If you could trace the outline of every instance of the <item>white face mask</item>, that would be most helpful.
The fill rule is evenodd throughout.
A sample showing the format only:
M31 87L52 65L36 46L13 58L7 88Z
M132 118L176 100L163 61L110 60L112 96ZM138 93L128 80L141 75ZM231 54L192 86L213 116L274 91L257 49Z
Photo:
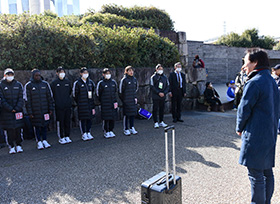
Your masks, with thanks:
M109 79L108 80L111 78L111 74L106 74L105 77L105 79Z
M6 79L9 83L10 82L14 80L14 76L7 76Z
M65 75L65 73L59 73L59 77L60 79L64 79Z
M163 70L159 70L156 72L160 75L164 74L163 73Z
M176 68L177 73L178 72L181 72L182 69L180 68Z
M82 74L82 78L85 79L87 79L89 75L88 73L86 74Z

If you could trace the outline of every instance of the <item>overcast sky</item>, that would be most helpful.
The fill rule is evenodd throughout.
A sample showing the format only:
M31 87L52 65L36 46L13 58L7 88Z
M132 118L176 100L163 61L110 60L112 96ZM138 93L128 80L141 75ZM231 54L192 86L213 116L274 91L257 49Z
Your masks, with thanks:
M260 31L260 35L269 35L273 37L280 37L280 0L268 0L264 1L246 0L236 0L232 1L220 0L174 0L170 1L152 0L114 0L116 1L108 0L80 0L80 9L83 14L87 9L91 8L96 11L100 10L102 5L115 3L114 4L130 7L135 5L142 6L154 6L164 10L170 15L172 20L175 21L175 31L185 31L187 35L187 40L194 40L203 41L223 35L225 31L228 33L232 31L241 34L245 29L256 28Z

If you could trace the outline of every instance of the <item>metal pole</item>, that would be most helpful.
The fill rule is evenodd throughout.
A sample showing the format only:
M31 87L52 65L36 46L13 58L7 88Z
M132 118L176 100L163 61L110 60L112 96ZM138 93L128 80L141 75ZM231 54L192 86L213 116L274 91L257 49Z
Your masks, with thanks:
M172 143L173 149L173 182L175 186L176 184L176 168L175 153L175 129L173 129L172 132L172 139L173 145Z
M169 164L168 166L169 163L168 158L168 133L169 132L165 131L165 146L166 160L166 180L167 190L169 190L169 185L168 172L169 172L168 168Z

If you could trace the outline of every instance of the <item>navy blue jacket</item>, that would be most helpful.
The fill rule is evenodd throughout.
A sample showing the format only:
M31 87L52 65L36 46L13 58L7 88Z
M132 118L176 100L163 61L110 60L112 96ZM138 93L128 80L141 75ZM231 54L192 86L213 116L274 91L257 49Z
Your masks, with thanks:
M33 126L36 126L41 127L46 126L49 122L49 120L45 121L44 114L48 114L53 111L53 97L51 89L49 83L43 80L37 81L34 80L33 75L31 79L28 83L27 82L24 88L24 98L26 101L26 107L28 115L33 115L33 117L31 120Z
M55 104L55 109L61 110L65 110L71 108L72 104L72 97L71 99L72 89L71 84L69 80L65 78L63 79L62 80L57 77L51 84L51 88L53 93L53 96Z
M5 79L3 79L0 83L0 99L2 110L1 108L0 117L0 123L3 129L11 129L23 127L23 119L19 119L17 121L16 118L15 114L23 111L24 100L23 99L23 87L21 83L15 80L9 82ZM16 110L16 113L12 112L12 110Z
M110 79L108 80L103 78L102 80L98 82L96 90L96 94L101 104L101 118L104 120L116 120L117 116L117 109L114 108L114 103L118 102L117 101L117 84L115 80Z
M137 80L134 76L130 76L127 74L126 73L122 79L121 78L119 89L119 96L122 101L123 105L123 112L125 116L135 116L137 113L136 94L138 90L138 84Z
M157 73L154 73L151 77L150 81L150 85L152 93L152 99L157 100L165 100L167 95L169 91L169 82L167 77L163 74L161 75ZM164 97L160 97L159 94L160 93L164 93Z
M73 89L73 97L77 104L78 108L78 116L79 120L85 120L90 119L95 116L92 114L92 110L95 108L94 97L95 86L94 82L90 79L88 78L85 83L82 79L83 78L80 78L74 82Z
M275 150L279 117L279 92L277 86L268 69L257 72L253 71L249 76L253 73L255 76L247 81L244 87L243 96L238 107L236 129L237 132L242 132L242 143L240 153L239 163L250 168L261 169L269 169L275 166Z

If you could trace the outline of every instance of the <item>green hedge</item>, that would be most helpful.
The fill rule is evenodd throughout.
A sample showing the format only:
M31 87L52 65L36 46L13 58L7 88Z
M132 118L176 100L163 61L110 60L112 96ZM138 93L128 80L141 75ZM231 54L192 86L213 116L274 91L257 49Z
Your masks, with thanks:
M179 54L175 45L169 39L160 37L152 30L148 31L142 28L110 27L94 24L81 24L76 22L74 17L74 23L67 18L60 18L49 15L35 15L29 16L28 14L14 15L2 15L0 17L0 68L3 69L7 67L11 67L15 69L30 69L36 67L42 69L54 69L58 66L62 65L69 69L78 68L82 66L93 67L123 67L130 65L137 67L152 67L161 62L165 66L172 66L175 62L179 60Z
M81 22L84 23L90 22L91 23L96 23L109 27L117 26L136 27L145 27L143 23L139 21L133 19L131 20L126 18L122 16L118 16L114 14L107 13L105 14L99 13L95 13L93 14L89 14L83 18L82 18Z
M127 19L139 21L137 22L144 27L149 28L151 27L156 28L162 30L174 30L174 24L170 17L168 13L162 10L158 9L154 7L143 7L135 6L131 8L127 8L122 6L118 6L115 4L111 4L107 5L103 5L101 10L100 13L105 14L109 13L110 14L114 14L118 16L121 16Z

